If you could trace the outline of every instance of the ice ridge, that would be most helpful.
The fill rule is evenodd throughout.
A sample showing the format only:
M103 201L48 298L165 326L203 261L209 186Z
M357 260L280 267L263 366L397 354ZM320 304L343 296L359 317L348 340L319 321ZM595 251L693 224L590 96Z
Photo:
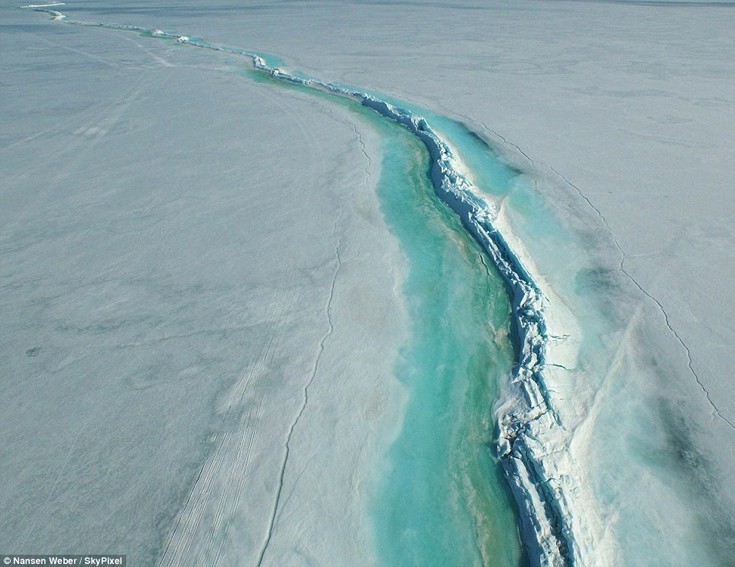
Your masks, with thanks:
M556 466L542 458L550 452L540 441L563 438L561 422L549 399L543 376L548 335L543 310L544 296L520 260L493 224L495 213L492 206L477 194L473 185L461 172L450 148L422 117L366 93L315 80L298 77L268 65L263 58L255 55L253 59L255 67L280 80L322 90L357 100L361 104L402 125L423 142L429 152L431 163L431 180L436 193L460 218L464 226L485 251L502 276L511 297L514 342L517 358L512 382L513 388L497 417L497 453L520 510L522 537L533 565L575 565L582 555L571 528L571 514L566 494L554 480ZM557 430L557 436L548 433Z
M585 564L589 541L581 541L581 534L574 528L580 520L572 514L570 496L560 480L565 474L564 467L554 454L565 450L567 434L549 398L544 377L548 336L544 310L545 297L528 270L493 223L497 216L493 206L480 196L471 182L462 172L458 162L448 144L434 131L423 117L366 93L313 79L300 77L268 64L260 55L244 50L215 45L189 36L133 26L76 21L51 8L61 4L31 5L25 7L47 13L54 19L68 24L134 31L196 47L251 57L254 67L277 80L316 89L353 100L402 125L426 146L431 160L431 180L437 196L459 216L465 228L484 250L501 275L510 295L513 336L516 358L512 379L497 412L497 454L519 509L522 541L533 565L555 566Z
M422 117L369 94L313 79L302 78L267 64L263 57L250 53L255 68L267 73L275 79L347 97L402 125L424 143L430 154L432 184L438 197L457 214L472 237L480 244L500 273L511 296L513 336L517 359L513 373L512 386L497 416L497 454L520 511L522 539L533 565L574 565L581 562L582 551L572 529L572 516L567 495L556 478L562 474L557 468L557 462L544 458L551 453L548 441L554 441L556 451L562 448L566 436L558 415L550 402L543 375L548 334L543 311L544 296L523 264L493 224L494 208L478 194L472 184L462 173L450 148Z

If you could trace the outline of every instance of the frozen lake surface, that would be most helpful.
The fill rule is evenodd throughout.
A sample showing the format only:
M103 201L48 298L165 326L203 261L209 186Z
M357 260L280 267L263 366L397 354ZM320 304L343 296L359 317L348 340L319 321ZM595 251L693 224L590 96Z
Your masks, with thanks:
M30 11L3 6L3 34L12 49L3 61L2 194L2 285L4 394L2 484L9 511L0 517L0 548L15 552L121 552L140 563L180 564L188 558L222 563L421 564L443 556L443 563L517 564L516 518L494 455L498 424L523 406L511 384L513 324L501 278L485 268L476 244L431 193L425 152L406 131L349 104L252 76L247 59L129 30L61 25ZM734 89L731 58L735 12L729 3L666 2L481 4L263 3L256 5L128 2L112 7L91 3L58 7L71 19L172 32L282 59L266 59L294 74L361 88L423 115L458 155L461 168L494 210L494 223L543 294L545 322L544 401L558 426L553 432L537 420L521 436L536 462L534 486L546 504L520 498L521 524L532 562L537 552L528 534L554 549L552 564L726 564L735 551L735 487L730 479L734 445L730 311L724 287L734 271L730 193ZM564 529L544 527L543 514L564 519Z

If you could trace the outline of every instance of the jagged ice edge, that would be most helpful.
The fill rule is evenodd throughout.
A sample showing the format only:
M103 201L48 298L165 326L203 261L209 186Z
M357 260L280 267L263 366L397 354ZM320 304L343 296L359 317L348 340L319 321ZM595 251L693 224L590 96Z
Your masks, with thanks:
M462 174L450 148L422 117L365 93L312 79L304 79L268 65L262 57L251 54L254 66L277 79L330 92L357 100L361 104L402 125L422 141L429 151L431 162L431 180L436 193L460 218L464 226L487 253L498 270L510 292L515 344L518 358L512 382L515 387L514 403L503 405L508 409L498 415L498 442L497 453L521 511L522 535L534 562L543 565L574 564L580 555L568 520L571 516L566 500L559 486L551 486L542 459L549 449L539 446L536 431L561 428L560 419L550 403L543 376L547 330L543 313L544 295L493 223L495 212L492 205L479 196L471 182Z
M551 451L541 440L564 436L561 420L550 402L543 375L548 334L544 314L544 295L503 236L493 225L496 213L492 205L478 195L473 185L463 174L450 148L422 117L366 93L313 79L298 77L268 64L264 58L248 51L220 46L187 36L135 26L69 20L66 15L50 8L65 4L58 2L44 5L28 5L23 7L50 14L54 20L70 24L138 32L202 48L250 57L255 69L265 72L275 79L352 99L403 126L424 143L431 157L431 180L437 196L458 215L467 230L486 252L501 275L510 293L514 341L518 359L513 371L512 388L497 414L497 454L520 511L521 535L532 563L540 565L572 565L583 561L580 544L572 530L572 516L568 497L559 481L554 462L544 458Z

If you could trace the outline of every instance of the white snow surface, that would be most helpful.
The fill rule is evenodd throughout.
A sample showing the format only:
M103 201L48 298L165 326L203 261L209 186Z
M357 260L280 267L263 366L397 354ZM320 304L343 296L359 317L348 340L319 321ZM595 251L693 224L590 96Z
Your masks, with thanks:
M374 186L380 167L379 145L370 130L340 109L298 93L280 92L241 76L242 60L228 60L124 32L63 26L30 12L2 11L21 25L12 33L13 57L3 57L2 196L2 395L6 405L0 417L2 435L0 548L16 553L120 551L131 564L256 564L284 565L333 557L353 565L372 562L366 510L374 467L399 426L404 392L391 372L407 329L400 290L405 262L381 215Z
M8 294L2 308L12 313L2 349L10 376L37 376L36 385L4 384L15 408L3 416L9 451L30 451L39 456L33 463L12 458L3 462L3 493L20 494L39 511L31 521L3 518L2 534L54 538L39 517L59 508L64 486L93 465L75 464L74 448L95 441L89 431L104 424L128 443L135 423L129 411L173 413L176 408L263 423L252 440L230 443L216 431L206 433L213 455L199 472L187 468L189 447L175 429L198 415L160 417L164 452L143 444L128 450L141 474L180 475L166 494L149 495L132 485L123 496L138 505L161 509L159 524L167 525L165 500L194 486L165 539L164 563L175 564L195 533L201 558L216 558L227 533L205 533L213 523L253 534L253 541L230 542L232 552L251 553L268 527L249 525L241 510L246 502L267 511L280 460L257 458L281 448L305 399L291 389L265 389L262 405L245 394L251 383L274 384L274 374L306 386L317 369L356 378L343 386L355 396L355 404L319 421L306 411L299 430L321 434L293 435L295 473L284 478L284 494L293 511L279 513L270 545L272 561L303 561L334 552L364 563L365 526L360 524L361 487L345 468L310 468L308 456L333 445L341 428L360 427L368 439L362 459L374 458L400 416L400 389L388 376L400 335L400 254L381 222L369 189L378 161L364 159L360 139L372 153L378 144L338 111L294 94L279 94L219 73L211 59L175 46L149 45L139 38L88 29L68 30L34 21L37 29L14 34L28 51L2 63L18 96L3 98L2 163L6 178L3 237L28 229L28 239L54 239L55 245L4 277L3 288L12 290L83 268L101 288L84 292L76 281L18 306ZM357 3L333 2L200 6L194 2L158 3L130 2L98 10L91 6L75 17L171 30L285 57L291 67L326 80L370 88L455 116L492 142L546 196L557 212L589 236L589 253L607 268L623 327L610 371L592 391L568 390L578 398L565 410L575 432L568 454L599 471L587 477L596 491L613 494L602 514L609 539L597 543L612 562L621 533L619 518L639 514L671 539L671 553L686 562L691 528L678 521L688 513L674 493L688 491L721 530L719 538L732 540L735 485L729 474L735 464L735 396L731 378L734 304L725 300L735 268L732 191L735 119L735 9L728 2L555 2ZM161 291L145 291L150 265L165 292L201 286L222 300L221 314L237 328L237 313L255 312L273 329L214 343L241 358L224 365L215 385L190 399L186 383L157 400L153 383L138 401L126 393L112 421L93 402L108 399L119 383L97 393L85 387L102 358L80 353L49 361L43 358L66 333L84 333L115 320L73 321L94 306L98 313L129 301L139 306L129 314L170 319ZM636 443L651 433L646 422L628 422L599 408L598 399L630 401L628 390L640 389L640 404L660 405L671 417L671 436L682 442L678 458L691 469L685 479L654 468L616 469L595 440L602 423L614 422L622 442ZM136 176L181 190L181 208L207 185L236 191L250 175L284 193L267 192L252 210L233 212L225 195L205 203L214 219L227 210L219 235L171 224L171 212L135 193ZM88 226L81 235L63 226L84 226L98 186L109 186L113 199L123 193L145 229L170 235L170 245L137 262L147 235L116 238L113 246ZM236 227L262 222L264 234L279 228L284 256L276 266L264 243L251 242L246 271L221 245ZM164 329L162 336L135 339L149 358L121 355L121 380L162 364L167 353L152 345L184 332ZM522 243L539 281L554 287L562 276L544 270L543 243ZM368 285L348 267L359 242L359 259L373 258L384 285ZM38 419L32 436L16 424L31 399L39 416L60 408L53 424ZM205 144L222 159L216 182L193 161ZM324 417L333 406L328 392L316 395L329 378L313 381L309 403ZM353 486L349 501L326 489L324 471L342 471L341 486ZM361 197L358 203L313 191L325 180ZM310 529L332 534L324 543L341 549L300 548L299 542L317 541ZM33 223L58 207L56 233ZM191 281L204 258L215 260L206 282ZM627 534L629 549L644 550L650 543L643 534ZM65 417L60 411L87 396L81 416ZM374 344L355 365L339 354ZM328 509L353 511L336 522L322 523ZM364 335L335 332L365 318ZM196 374L196 361L172 366L183 377ZM122 332L117 346L88 343L91 350L127 346L132 340ZM300 274L287 291L274 284L287 274ZM287 164L266 148L289 147ZM220 293L225 281L239 280L242 288ZM354 301L385 305L382 316ZM199 496L203 489L222 495L211 502ZM30 185L41 188L30 203L24 192ZM53 379L70 386L62 391L43 383ZM368 398L377 416L360 414ZM51 299L68 295L63 313ZM145 305L128 286L142 285ZM58 95L69 80L76 96ZM634 366L641 375L614 379ZM99 231L114 226L114 208ZM374 371L375 383L354 373ZM20 490L21 482L37 483L41 488ZM263 342L284 335L288 345ZM107 487L96 481L88 498ZM250 299L235 310L233 297ZM138 427L156 429L151 417ZM76 188L59 200L59 188ZM371 176L353 167L364 162ZM176 159L155 160L162 151Z
M567 413L576 434L570 452L598 471L586 477L598 492L611 494L602 522L609 540L597 543L604 552L622 537L628 550L619 561L640 561L653 548L665 547L683 562L702 561L703 550L692 543L692 530L719 534L712 545L732 555L735 511L735 485L729 472L735 467L735 392L732 377L735 304L726 300L735 267L733 180L735 113L735 10L729 2L500 2L441 3L331 2L286 5L264 3L246 12L248 19L198 32L227 44L247 43L265 52L288 56L289 67L329 81L369 88L458 118L493 142L508 159L522 169L554 208L587 238L590 256L598 259L611 289L611 317L617 318L623 332L610 338L614 357L609 367L588 390L580 378L564 394L576 397ZM618 442L636 447L650 462L641 468L612 462L598 436L601 428L617 432ZM630 392L637 392L638 403L666 417L670 425L664 432L651 422L632 419ZM554 286L563 276L543 270L543 243L523 242L537 261L543 279ZM678 461L687 472L680 476L656 467L655 462ZM651 533L628 533L622 525L632 518ZM669 446L665 454L647 442L649 437ZM182 15L179 21L194 26L197 20ZM618 398L618 416L600 406L614 407Z

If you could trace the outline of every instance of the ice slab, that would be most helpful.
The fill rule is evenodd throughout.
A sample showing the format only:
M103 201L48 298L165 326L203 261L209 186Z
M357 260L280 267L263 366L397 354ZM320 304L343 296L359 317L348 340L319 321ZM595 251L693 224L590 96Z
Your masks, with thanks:
M192 561L255 562L267 536L279 480L285 487L274 530L274 564L299 552L290 513L303 504L312 513L298 529L302 538L326 543L323 552L357 564L371 561L365 505L372 466L399 424L402 388L390 373L406 330L399 293L403 258L383 221L373 186L380 166L376 140L344 113L294 93L280 93L238 75L243 61L214 61L193 51L126 34L90 29L68 29L35 14L3 8L2 20L14 47L1 63L4 82L1 166L4 173L1 220L3 334L0 343L3 378L2 436L0 546L20 552L120 549L132 563ZM316 505L317 493L300 489L305 478L331 478L333 494ZM309 416L295 428L287 469L282 475L286 441L299 414ZM343 462L350 462L350 476L331 474ZM316 366L321 353L342 363ZM315 386L304 408L306 384ZM365 485L359 492L352 489L356 478Z

